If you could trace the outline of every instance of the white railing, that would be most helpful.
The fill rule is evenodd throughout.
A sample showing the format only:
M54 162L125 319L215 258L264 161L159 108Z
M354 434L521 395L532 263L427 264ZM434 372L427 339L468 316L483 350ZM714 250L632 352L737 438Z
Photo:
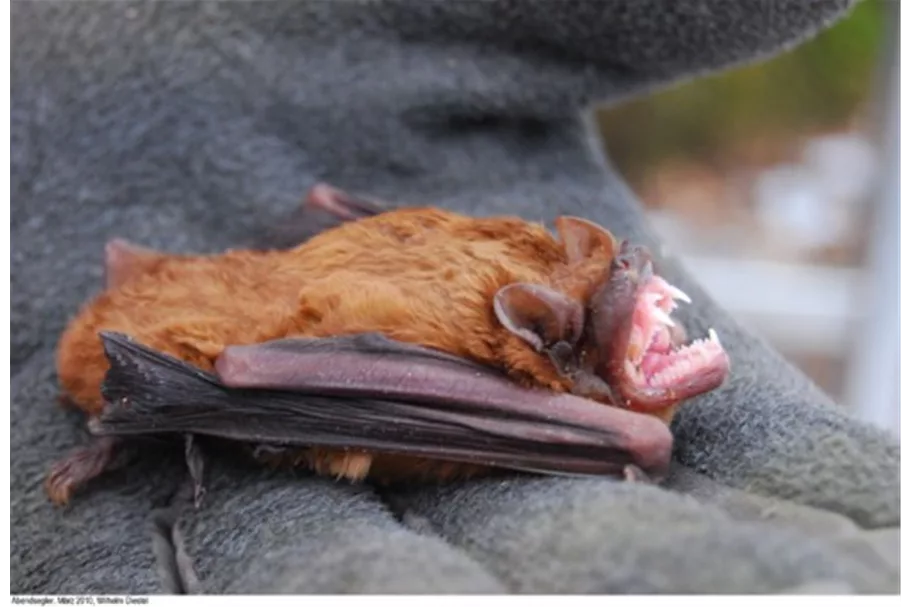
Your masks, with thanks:
M848 362L842 402L858 417L898 433L899 417L898 254L897 216L897 199L893 196L890 210L886 196L881 221L888 226L873 242L873 254L868 269L835 268L751 260L682 256L681 261L713 298L742 323L763 336L783 352L832 355L840 352Z
M683 255L681 262L717 302L743 323L764 336L783 351L805 353L846 352L850 349L854 333L863 316L859 308L857 295L861 277L859 270L782 263L759 260L729 259Z
M860 417L899 433L900 427L899 369L900 347L900 129L899 64L896 40L893 32L893 55L886 54L886 61L891 60L883 103L885 112L881 145L881 167L878 192L874 200L872 232L862 283L859 288L864 319L853 349L846 387L847 399Z

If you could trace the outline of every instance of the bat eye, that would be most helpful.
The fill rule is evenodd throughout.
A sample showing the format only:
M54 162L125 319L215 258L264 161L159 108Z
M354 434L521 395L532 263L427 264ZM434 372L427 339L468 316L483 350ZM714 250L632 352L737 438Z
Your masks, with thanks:
M567 375L577 367L577 362L573 346L565 341L559 341L548 348L548 355L552 363L560 374Z

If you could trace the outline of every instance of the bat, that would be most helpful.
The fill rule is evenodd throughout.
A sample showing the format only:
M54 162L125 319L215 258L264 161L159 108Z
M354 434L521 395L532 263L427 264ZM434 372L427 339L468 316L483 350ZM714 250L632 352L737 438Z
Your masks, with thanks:
M105 471L120 447L147 436L184 436L189 471L201 496L202 457L192 437L212 437L242 444L257 458L271 463L306 466L318 474L380 482L443 481L510 469L545 474L619 475L631 480L660 479L667 473L672 444L669 422L680 403L722 385L730 363L714 331L690 343L670 315L688 297L657 274L648 248L615 239L606 229L578 217L558 217L555 236L543 226L513 217L474 218L431 207L397 207L321 184L310 190L303 209L336 217L338 224L289 248L229 251L218 255L170 255L116 240L106 246L106 289L80 309L60 338L56 365L65 397L86 413L94 440L53 465L44 486L52 502L66 504L74 491Z

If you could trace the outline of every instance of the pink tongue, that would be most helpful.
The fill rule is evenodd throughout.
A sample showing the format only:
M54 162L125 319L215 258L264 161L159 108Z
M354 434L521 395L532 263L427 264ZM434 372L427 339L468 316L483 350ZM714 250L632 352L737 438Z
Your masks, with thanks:
M652 352L656 352L666 354L671 351L672 346L669 332L663 328L657 332L652 343L648 349Z
M647 377L659 371L668 366L671 358L663 354L650 351L646 353L641 362L640 368L643 374Z

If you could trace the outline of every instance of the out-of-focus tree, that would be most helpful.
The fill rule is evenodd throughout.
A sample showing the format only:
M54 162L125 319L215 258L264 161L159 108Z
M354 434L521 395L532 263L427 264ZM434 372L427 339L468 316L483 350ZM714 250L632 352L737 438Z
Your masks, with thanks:
M896 0L865 0L856 6L849 16L811 41L771 60L704 78L662 92L650 97L599 111L599 122L610 155L619 168L634 184L644 178L648 171L665 161L681 157L687 160L721 165L739 162L736 156L748 148L754 162L765 148L778 148L778 143L799 134L841 129L859 117L869 101L884 31L882 3Z

